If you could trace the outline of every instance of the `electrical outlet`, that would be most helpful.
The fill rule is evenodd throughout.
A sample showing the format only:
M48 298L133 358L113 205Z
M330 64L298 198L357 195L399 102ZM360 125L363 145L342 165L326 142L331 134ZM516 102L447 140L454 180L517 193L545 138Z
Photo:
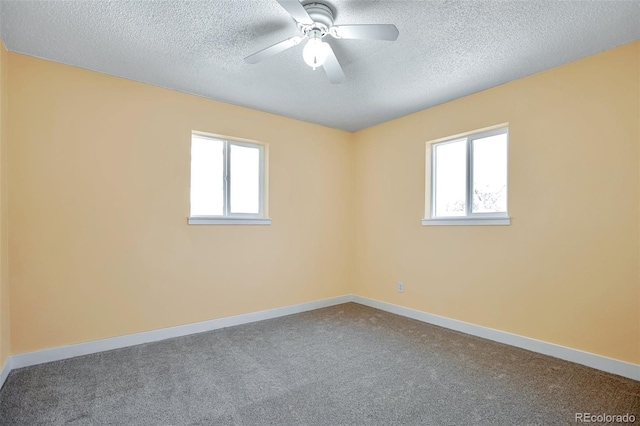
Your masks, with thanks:
M404 292L404 283L400 281L400 282L397 283L397 291L400 293Z

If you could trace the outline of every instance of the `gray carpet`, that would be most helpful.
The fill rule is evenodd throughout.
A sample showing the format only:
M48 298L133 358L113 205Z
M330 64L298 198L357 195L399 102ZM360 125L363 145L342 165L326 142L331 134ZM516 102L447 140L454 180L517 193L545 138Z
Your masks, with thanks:
M13 371L0 393L0 424L5 425L429 425L549 425L574 424L574 412L619 414L632 413L640 423L640 383L571 363L448 330L351 303L271 320L25 368Z

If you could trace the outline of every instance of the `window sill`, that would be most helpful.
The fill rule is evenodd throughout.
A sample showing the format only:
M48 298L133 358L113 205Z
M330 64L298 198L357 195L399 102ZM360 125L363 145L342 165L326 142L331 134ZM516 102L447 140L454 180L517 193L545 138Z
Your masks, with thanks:
M504 217L468 218L447 218L425 219L421 221L423 226L468 226L487 225L491 226L500 225L510 225L510 217Z
M245 218L223 217L193 216L188 218L188 224L191 225L271 225L271 218Z

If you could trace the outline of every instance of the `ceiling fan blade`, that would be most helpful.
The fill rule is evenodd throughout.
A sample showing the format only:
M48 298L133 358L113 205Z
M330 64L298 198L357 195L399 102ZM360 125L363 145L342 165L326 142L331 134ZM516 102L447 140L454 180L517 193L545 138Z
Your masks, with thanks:
M244 61L249 64L254 64L284 51L300 43L303 38L302 36L295 36L275 44L257 52L245 58Z
M343 25L331 27L330 34L336 38L343 39L362 39L385 40L394 41L398 38L399 32L396 26L392 24L356 24L352 25Z
M309 25L313 24L313 21L299 0L276 0L296 21L300 23Z
M330 83L337 84L343 82L346 78L342 69L332 49L329 45L327 52L327 57L323 65L324 70Z

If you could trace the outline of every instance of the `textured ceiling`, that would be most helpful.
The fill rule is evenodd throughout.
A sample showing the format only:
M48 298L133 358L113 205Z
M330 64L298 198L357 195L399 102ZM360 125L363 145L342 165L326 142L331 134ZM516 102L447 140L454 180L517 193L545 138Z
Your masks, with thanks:
M0 5L0 33L9 50L299 119L349 131L358 130L617 46L640 38L640 1L375 1L328 0L336 11L335 24L394 23L401 33L397 41L330 40L348 80L338 85L330 84L322 70L314 71L303 62L300 45L255 65L247 65L242 58L261 49L297 34L296 24L275 0L149 1L2 1Z

